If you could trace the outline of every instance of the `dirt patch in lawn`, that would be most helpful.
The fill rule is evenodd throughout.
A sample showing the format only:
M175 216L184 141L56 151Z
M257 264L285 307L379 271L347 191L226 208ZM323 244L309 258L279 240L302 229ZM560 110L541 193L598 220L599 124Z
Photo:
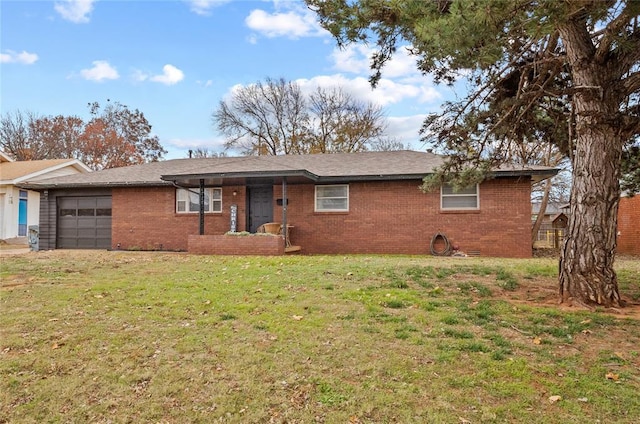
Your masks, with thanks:
M512 291L502 290L494 292L493 297L514 303L522 303L534 306L551 306L563 311L571 311L588 310L583 307L570 305L566 303L560 303L560 299L558 291L558 284L555 278L535 278L525 282L521 282L518 288ZM598 313L605 313L618 318L628 318L640 320L640 302L633 300L630 296L621 291L621 296L625 307L619 308L598 309Z

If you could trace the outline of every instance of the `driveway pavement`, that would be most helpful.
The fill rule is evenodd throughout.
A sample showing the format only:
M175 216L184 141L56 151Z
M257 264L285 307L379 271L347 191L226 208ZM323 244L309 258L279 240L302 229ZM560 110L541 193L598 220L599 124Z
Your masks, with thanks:
M4 256L19 255L28 253L31 251L30 248L26 247L15 247L14 249L13 245L10 249L6 247L0 248L0 256Z

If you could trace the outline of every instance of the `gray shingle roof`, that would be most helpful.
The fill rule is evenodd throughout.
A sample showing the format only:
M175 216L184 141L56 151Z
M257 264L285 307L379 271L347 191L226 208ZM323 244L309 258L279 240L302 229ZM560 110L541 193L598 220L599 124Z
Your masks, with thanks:
M205 176L230 177L239 177L282 176L297 175L312 181L328 181L339 178L344 180L361 179L395 179L420 178L429 174L442 163L443 157L428 152L406 151L391 151L389 152L371 152L301 155L176 159L111 169L85 174L49 179L26 185L34 189L80 187L111 187L167 185L172 183L162 179L163 175L168 180L195 178L201 178ZM525 170L505 170L518 175L531 175L542 172L550 176L555 174L554 169L542 167Z
M208 164L203 167L197 165L189 172L172 173L166 172L165 176L189 175L200 176L207 174L228 175L265 173L271 175L283 175L299 173L304 173L311 178L341 178L393 176L425 176L442 163L442 157L430 153L411 151L394 151L392 152L370 152L300 155L266 156L256 156L221 159L217 162Z

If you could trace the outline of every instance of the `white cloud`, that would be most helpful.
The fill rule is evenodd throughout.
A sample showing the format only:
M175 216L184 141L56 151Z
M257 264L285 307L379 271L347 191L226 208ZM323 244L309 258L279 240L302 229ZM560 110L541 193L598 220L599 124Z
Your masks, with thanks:
M5 53L0 54L0 63L13 63L24 64L29 65L35 63L38 59L38 55L33 53L29 53L25 51L19 53L12 50L6 50Z
M386 64L382 71L382 75L375 89L371 89L368 78L373 73L370 68L370 57L376 50L362 44L349 45L344 51L336 48L330 56L333 61L333 68L339 71L351 73L358 75L367 75L367 79L363 77L358 77L351 79L346 78L341 74L314 78L314 80L323 81L328 79L328 82L336 81L338 85L349 88L353 93L383 106L387 105L396 104L408 99L417 104L432 103L436 101L442 101L443 97L440 91L435 88L432 78L422 75L417 66L416 57L409 54L408 50L409 46L400 47L391 59Z
M371 74L372 72L370 68L372 55L375 53L376 49L362 44L354 44L346 47L345 49L335 48L330 57L333 61L333 68L341 72L347 72L359 74ZM408 51L409 46L404 46L399 48L391 59L385 65L382 70L383 77L388 78L402 78L420 76L420 73L417 68L417 64L415 56L411 56Z
M252 84L246 84L248 85L240 84L236 84L231 87L228 90L223 96L223 100L225 101L229 101L236 92L247 86L254 85Z
M420 115L402 116L400 117L396 116L388 117L387 120L388 124L387 133L398 141L406 145L408 143L410 144L409 148L415 148L423 144L420 140L420 134L419 132L426 117L425 113Z
M301 8L297 3L287 3L283 4L290 8L293 6L293 10L271 13L258 9L253 10L245 20L245 24L251 29L270 38L279 37L287 37L295 39L300 37L321 36L327 36L329 33L320 26L314 13L305 8ZM276 7L280 3L276 3Z
M333 68L338 71L360 74L370 72L370 55L375 51L371 48L362 44L352 44L343 49L335 48L330 56L333 61Z
M181 70L174 66L170 64L166 64L163 68L163 74L150 77L150 81L158 82L167 85L173 85L183 80L184 78L184 74Z
M417 57L409 54L408 50L411 46L401 46L396 52L390 61L388 61L383 69L382 75L387 78L394 78L412 76L421 75L421 74L417 66Z
M213 81L211 80L201 81L203 80L198 80L197 79L196 84L205 88L209 87L213 85Z
M256 45L258 41L258 38L256 34L251 34L247 36L246 39L249 44Z
M304 92L310 93L318 87L330 88L339 87L361 100L368 101L381 106L387 106L399 103L408 99L412 99L421 103L429 103L441 98L440 93L431 85L418 84L408 84L394 81L390 79L383 78L380 80L376 89L372 89L368 79L364 77L348 78L341 74L318 76L311 79L299 79L296 81Z
M184 157L188 157L188 150L190 149L194 150L200 148L208 149L215 152L220 152L224 151L225 137L217 137L209 139L193 138L177 138L168 140L167 145L185 153Z
M425 78L419 83L414 82L410 83L397 82L383 77L379 82L377 87L374 91L373 95L379 98L382 104L395 104L407 99L414 99L420 103L430 103L441 100L442 96L430 82Z
M443 97L439 91L432 85L420 85L419 87L420 91L420 95L419 95L418 99L420 103L432 103L436 101L442 101Z
M232 0L186 0L190 7L191 11L199 15L205 16L210 14L211 9L222 5L227 3Z
M116 69L110 65L107 61L100 60L91 62L94 66L89 69L84 69L80 71L80 74L84 79L92 81L101 82L104 80L114 80L119 78L119 75Z
M163 73L158 75L152 75L141 70L135 70L130 77L136 82L142 82L149 81L161 83L167 85L173 85L183 80L184 78L184 74L180 69L170 64L168 64L163 67ZM205 83L198 81L197 84L203 84L208 87L212 82L208 81Z
M137 82L142 82L146 81L149 77L149 75L140 70L135 70L132 75L133 80Z
M54 3L54 9L66 20L76 23L85 23L89 22L89 15L93 9L93 4L95 0L65 0Z

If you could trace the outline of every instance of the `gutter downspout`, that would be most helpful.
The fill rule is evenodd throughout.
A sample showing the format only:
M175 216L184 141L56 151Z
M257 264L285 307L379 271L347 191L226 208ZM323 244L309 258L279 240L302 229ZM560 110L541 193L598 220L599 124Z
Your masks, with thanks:
M287 178L283 176L282 185L282 222L283 222L282 226L282 230L284 237L285 249L288 244L287 217L287 205L288 201L287 196Z
M205 192L204 179L200 179L199 182L199 235L204 235L204 220L205 216L204 212L204 206Z

